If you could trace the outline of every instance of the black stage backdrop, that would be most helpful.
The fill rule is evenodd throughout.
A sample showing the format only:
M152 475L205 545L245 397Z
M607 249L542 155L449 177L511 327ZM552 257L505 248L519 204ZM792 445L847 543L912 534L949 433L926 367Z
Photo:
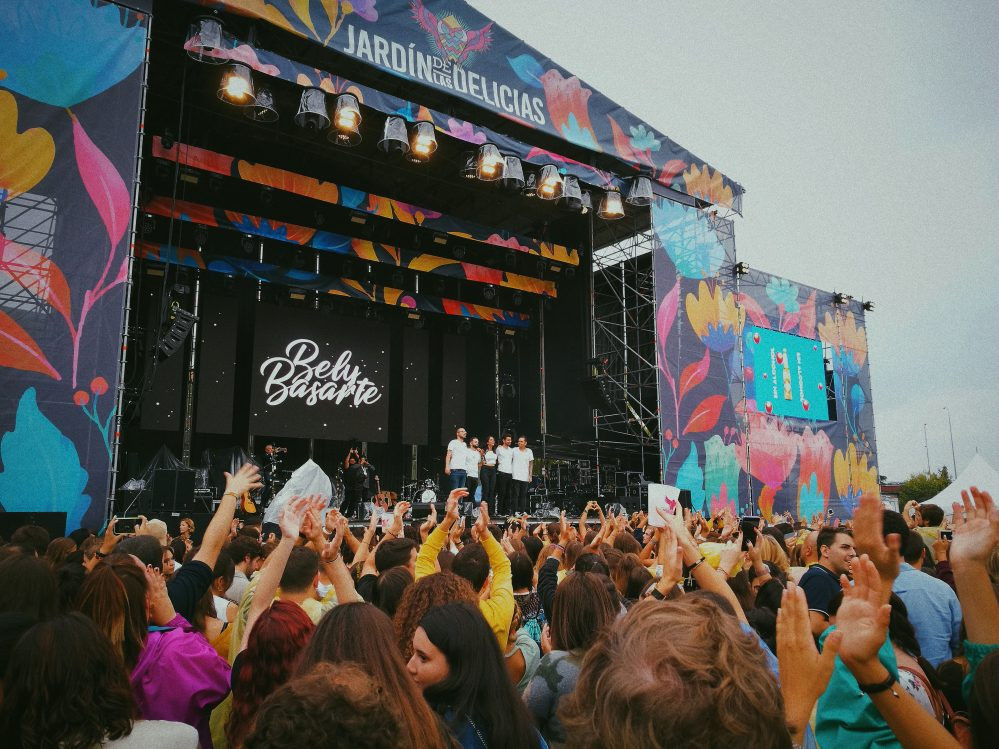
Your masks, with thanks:
M313 311L261 306L257 310L254 351L251 368L250 428L253 433L277 436L323 438L336 434L364 441L386 441L389 409L389 359L390 337L388 327L379 323L336 316L318 315Z

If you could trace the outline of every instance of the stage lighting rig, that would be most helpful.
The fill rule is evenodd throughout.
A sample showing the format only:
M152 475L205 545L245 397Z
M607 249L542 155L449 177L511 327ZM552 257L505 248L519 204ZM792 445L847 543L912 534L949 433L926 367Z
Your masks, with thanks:
M628 193L625 199L628 204L643 207L651 205L653 198L651 179L642 175L631 179Z
M361 143L362 138L359 129L362 119L357 98L350 93L338 95L334 115L334 130L329 134L329 139L338 145L346 147L353 147Z
M582 200L582 194L578 180L574 175L566 175L563 179L562 192L557 201L558 207L564 210L575 212L581 211L583 205Z
M862 306L864 310L869 312L874 310L875 305L873 301L868 300L864 302Z
M228 67L222 77L217 94L219 99L238 106L244 106L254 101L254 88L251 70L248 66L242 63L232 63Z
M833 297L833 304L838 306L842 306L847 304L852 298L851 296L841 292L834 292Z
M625 213L620 192L611 187L604 195L602 199L597 213L600 218L607 220L616 220L624 217Z
M261 88L256 91L255 100L244 109L244 116L254 121L267 124L275 122L279 119L279 114L275 106L272 92L266 88Z
M482 295L485 301L491 301L495 300L496 296L496 290L494 286L490 284L485 286L482 290Z
M382 136L377 145L380 150L389 155L404 155L409 151L410 147L405 121L401 117L395 116L388 116L385 121Z
M191 25L186 42L184 46L189 57L199 62L215 65L224 64L227 60L225 56L215 54L226 47L223 25L219 19L211 16L201 16Z
M505 161L498 148L494 144L486 143L479 147L477 160L476 175L479 180L486 181L495 181L501 179L504 169Z
M419 121L412 126L410 137L410 152L408 158L412 163L426 163L437 149L438 145L433 123L428 121Z
M505 156L503 162L501 178L499 182L501 188L511 191L520 191L526 186L522 162L517 156Z
M330 124L327 108L325 92L319 88L307 87L302 92L299 107L294 120L296 124L303 129L319 131L326 129Z
M748 264L742 261L739 261L734 265L733 270L734 274L740 276L747 275L750 271Z
M537 178L537 197L546 200L555 200L561 197L563 189L563 179L558 169L555 165L549 164L542 167Z

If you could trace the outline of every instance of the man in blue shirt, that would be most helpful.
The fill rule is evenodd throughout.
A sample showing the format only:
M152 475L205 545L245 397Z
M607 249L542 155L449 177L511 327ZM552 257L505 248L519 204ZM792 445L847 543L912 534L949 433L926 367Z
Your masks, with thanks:
M962 620L960 605L957 596L948 584L922 571L926 550L921 535L911 532L903 547L903 557L905 561L901 566L899 574L892 587L893 592L899 596L905 604L923 656L935 667L953 657L953 651L960 645L960 632Z
M849 574L851 562L855 555L854 544L851 532L842 528L824 527L818 532L816 543L819 556L819 562L811 566L800 579L799 586L805 595L809 611L812 633L817 638L829 625L829 603L841 590L839 580L840 574Z

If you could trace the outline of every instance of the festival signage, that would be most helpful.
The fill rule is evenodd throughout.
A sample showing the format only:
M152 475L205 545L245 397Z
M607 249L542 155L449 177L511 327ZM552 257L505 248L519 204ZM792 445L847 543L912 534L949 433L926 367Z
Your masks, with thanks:
M307 437L327 439L356 439L366 441L387 441L389 334L387 326L370 321L316 314L313 310L298 310L259 306L258 311L252 367L250 426L252 433L278 437Z

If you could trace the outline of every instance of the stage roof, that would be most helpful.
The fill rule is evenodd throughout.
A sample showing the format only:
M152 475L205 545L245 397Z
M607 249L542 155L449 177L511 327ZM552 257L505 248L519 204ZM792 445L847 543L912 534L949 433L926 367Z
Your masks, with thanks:
M611 173L623 179L638 173L655 178L657 194L690 203L696 200L740 212L744 188L572 74L461 0L393 0L188 0L200 5L256 19L312 43L291 58L330 68L329 51L349 60L348 72L358 63L384 79L396 79L389 93L401 93L422 105L469 119L492 130L477 131L471 123L449 117L448 128L456 135L468 128L467 139L477 143L499 134L531 145L533 157L556 156L574 171L589 166L591 174L579 174L586 181L614 183ZM260 48L252 66L259 70L265 56L275 76L290 60ZM309 75L297 70L294 75L308 85Z

